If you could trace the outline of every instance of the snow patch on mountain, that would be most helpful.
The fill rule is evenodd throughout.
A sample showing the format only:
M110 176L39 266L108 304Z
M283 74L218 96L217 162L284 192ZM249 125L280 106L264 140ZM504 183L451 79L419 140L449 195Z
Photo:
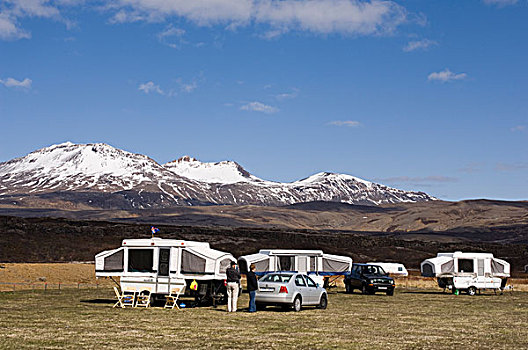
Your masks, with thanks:
M386 203L412 202L436 200L425 193L399 190L358 178L350 175L333 173L318 173L301 180L289 183L266 181L252 175L236 162L226 161L215 163L202 162L187 156L163 165L144 155L124 151L102 143L86 144L75 144L68 142L37 150L23 157L17 158L0 164L0 195L37 195L51 193L68 193L67 198L73 198L77 192L79 198L88 198L83 193L98 193L115 194L119 199L129 201L134 208L167 207L173 205L218 204L255 205L284 205L315 201L327 201L353 204L376 205Z
M231 184L242 182L262 182L264 181L252 175L237 163L232 161L210 162L202 162L189 156L185 156L163 165L165 168L181 176L195 180L208 183Z

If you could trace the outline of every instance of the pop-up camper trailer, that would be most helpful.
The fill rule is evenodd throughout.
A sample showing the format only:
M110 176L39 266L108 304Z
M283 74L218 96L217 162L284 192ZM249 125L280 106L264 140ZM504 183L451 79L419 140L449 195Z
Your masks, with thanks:
M249 255L241 256L239 260L240 271L245 274L251 264L256 264L256 275L263 275L270 272L296 272L309 274L317 283L323 284L323 280L325 276L343 275L351 272L352 260L350 257L326 254L321 250L294 250L278 249L268 250L260 250L259 253Z
M489 253L465 253L458 251L453 253L438 253L437 257L424 260L421 264L421 272L423 277L436 277L438 282L439 287L452 289L453 294L459 290L465 290L469 295L474 295L478 289L503 289L506 285L507 278L510 276L510 264L503 260L495 258Z
M225 272L231 262L236 260L231 254L209 248L209 243L190 241L155 238L149 239L124 239L121 247L113 250L104 251L96 255L95 260L96 277L120 277L121 290L133 290L139 293L147 291L158 297L162 297L170 293L171 285L185 283L187 287L186 292L190 295L189 287L194 280L198 283L197 290L192 293L202 302L215 300L222 303L226 296L226 289L224 283L226 277Z
M408 272L404 265L400 263L392 263L372 262L367 263L371 265L376 265L382 267L384 271L391 275L396 276L404 276L404 277L408 276Z

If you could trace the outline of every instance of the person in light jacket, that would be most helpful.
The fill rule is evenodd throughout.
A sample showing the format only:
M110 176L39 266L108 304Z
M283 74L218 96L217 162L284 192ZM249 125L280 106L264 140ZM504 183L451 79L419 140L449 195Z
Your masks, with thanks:
M237 312L237 302L239 291L240 280L241 276L240 273L236 267L236 262L232 261L230 268L226 268L227 285L228 307L228 312Z
M258 289L258 285L257 278L255 272L256 267L254 264L250 264L250 269L247 273L247 289L249 293L250 298L249 303L249 312L256 312L256 305L255 300L256 292Z

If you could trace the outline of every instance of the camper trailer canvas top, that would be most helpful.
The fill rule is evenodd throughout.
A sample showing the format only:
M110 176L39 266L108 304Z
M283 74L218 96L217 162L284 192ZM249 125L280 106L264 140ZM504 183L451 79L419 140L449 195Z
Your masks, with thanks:
M170 284L185 282L188 286L191 281L195 280L209 288L213 280L215 285L221 285L226 277L225 271L232 261L237 261L231 254L210 248L209 243L189 241L155 238L148 239L124 239L120 248L104 251L96 255L95 259L96 277L109 277L116 276L120 277L121 287L140 291L144 289L153 293L166 294L170 291Z
M503 289L510 274L510 266L508 262L493 257L493 254L487 253L467 253L458 251L453 253L439 253L437 257L424 260L421 264L421 268L422 276L429 277L436 277L440 287L445 289L448 288L455 292L458 290L465 290L468 294L473 295L478 291L482 289Z
M506 261L496 258L490 253L482 253L462 252L458 251L453 253L438 253L437 257L424 260L421 264L421 271L423 276L428 277L458 276L464 274L476 274L481 276L510 277L510 265Z
M259 253L243 256L239 258L239 262L242 274L246 272L250 264L255 264L257 274L262 275L270 272L285 271L304 273L323 276L338 275L349 273L352 265L352 259L348 257L328 254L324 254L322 250L304 250L282 249L261 249Z

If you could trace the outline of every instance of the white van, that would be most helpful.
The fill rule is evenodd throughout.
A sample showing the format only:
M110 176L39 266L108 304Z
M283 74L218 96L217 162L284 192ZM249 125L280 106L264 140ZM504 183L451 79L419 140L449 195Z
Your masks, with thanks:
M408 272L406 268L403 264L399 263L391 263L373 262L369 262L366 264L381 266L385 272L389 274L389 275L398 276L404 276L404 277L408 276Z

